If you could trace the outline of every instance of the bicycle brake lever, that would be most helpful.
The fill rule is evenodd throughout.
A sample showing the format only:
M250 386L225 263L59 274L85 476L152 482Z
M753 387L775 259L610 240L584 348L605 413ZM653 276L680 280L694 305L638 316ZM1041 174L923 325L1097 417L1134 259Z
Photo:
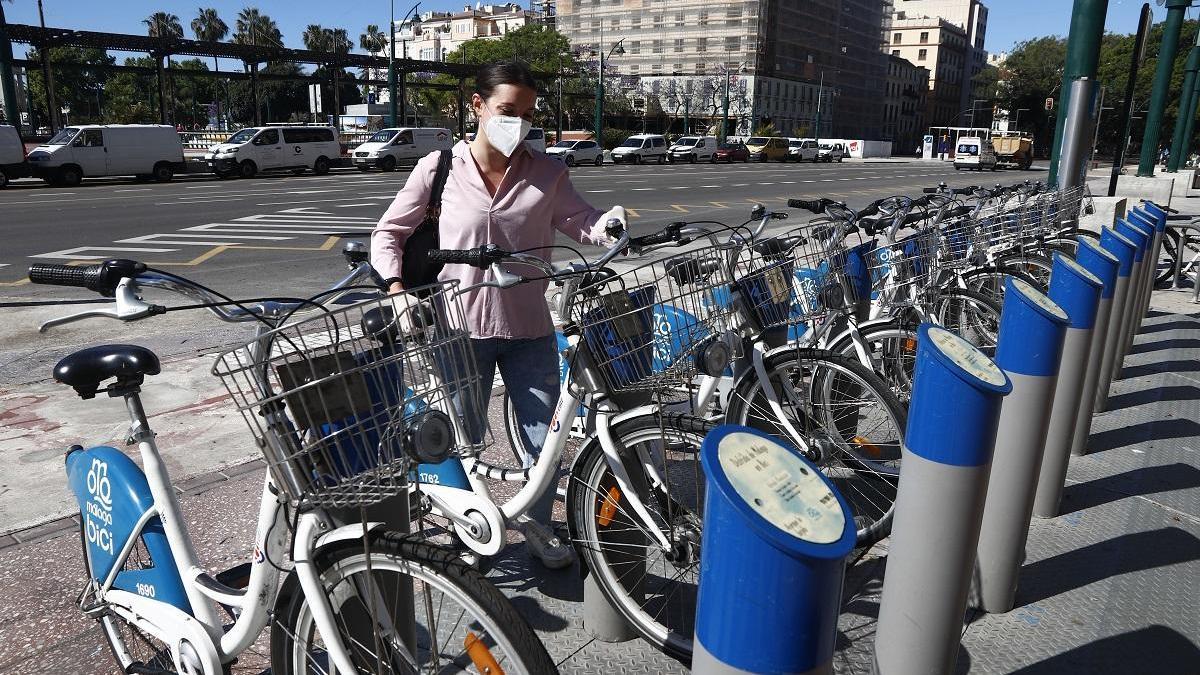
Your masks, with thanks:
M110 308L89 310L48 320L39 326L39 334L53 327L89 318L109 318L124 321L132 321L154 315L165 313L165 307L144 302L137 294L136 280L129 278L122 278L114 291L115 306Z

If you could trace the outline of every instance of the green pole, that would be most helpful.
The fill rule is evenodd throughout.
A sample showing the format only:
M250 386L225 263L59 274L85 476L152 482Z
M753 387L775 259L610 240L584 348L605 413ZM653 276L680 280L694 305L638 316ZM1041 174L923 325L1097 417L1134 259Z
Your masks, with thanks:
M1053 185L1057 184L1058 163L1069 103L1069 95L1072 81L1084 77L1095 78L1097 71L1099 54L1107 10L1108 0L1074 0L1072 16L1060 93L1054 139L1052 144L1048 182Z
M1167 171L1172 173L1177 171L1181 163L1180 158L1186 150L1185 136L1186 128L1191 117L1188 113L1194 109L1194 88L1197 71L1200 67L1200 42L1190 49L1185 66L1185 75L1181 89L1171 149ZM1200 40L1200 31L1196 36Z
M604 54L601 47L598 76L595 94L594 121L594 125L596 141L601 147L603 152L602 125L602 111L604 96Z
M1167 0L1168 13L1164 25L1164 32L1160 48L1143 138L1137 176L1142 177L1152 177L1160 138L1160 128L1169 93L1171 76L1178 49L1178 43L1185 11L1192 0Z
M1182 163L1191 152L1193 136L1197 112L1200 112L1200 71L1194 79L1191 95L1191 106L1185 109L1181 108L1181 115L1186 114L1182 111L1187 110L1186 122L1183 137L1182 150L1180 154L1180 162Z
M19 133L20 126L19 105L16 97L15 76L11 43L8 37L6 20L3 9L3 2L0 0L0 80L4 101L4 114L10 124L16 127Z

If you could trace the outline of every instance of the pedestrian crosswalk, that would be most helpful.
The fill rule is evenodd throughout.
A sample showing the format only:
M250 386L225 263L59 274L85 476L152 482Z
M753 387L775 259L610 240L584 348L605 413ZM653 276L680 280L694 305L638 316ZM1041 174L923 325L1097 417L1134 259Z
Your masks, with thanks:
M187 227L174 231L127 237L108 242L34 254L32 258L59 260L101 260L117 254L159 254L184 253L189 256L195 253L195 247L252 247L256 245L274 245L306 237L328 237L336 233L360 232L367 236L378 220L372 216L357 216L320 210L315 207L295 207L287 209Z

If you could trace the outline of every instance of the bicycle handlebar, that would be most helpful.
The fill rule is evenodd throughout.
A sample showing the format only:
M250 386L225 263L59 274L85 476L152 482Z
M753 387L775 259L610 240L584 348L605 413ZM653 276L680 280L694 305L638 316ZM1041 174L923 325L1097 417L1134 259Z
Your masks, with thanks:
M146 264L126 259L109 259L97 265L78 266L44 263L35 263L29 267L28 274L30 282L38 284L85 288L106 296L111 296L122 278L136 277L146 272Z

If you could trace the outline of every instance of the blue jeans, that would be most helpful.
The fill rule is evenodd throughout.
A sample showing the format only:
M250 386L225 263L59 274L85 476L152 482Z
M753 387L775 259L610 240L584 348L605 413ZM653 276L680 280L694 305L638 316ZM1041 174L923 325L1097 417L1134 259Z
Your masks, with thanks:
M525 468L531 466L539 456L549 429L549 423L558 400L560 383L557 341L553 334L545 337L524 339L490 338L472 339L477 369L481 377L480 390L485 397L490 396L495 371L498 367L516 416L525 453ZM557 479L532 506L526 515L540 523L549 525L557 487Z

